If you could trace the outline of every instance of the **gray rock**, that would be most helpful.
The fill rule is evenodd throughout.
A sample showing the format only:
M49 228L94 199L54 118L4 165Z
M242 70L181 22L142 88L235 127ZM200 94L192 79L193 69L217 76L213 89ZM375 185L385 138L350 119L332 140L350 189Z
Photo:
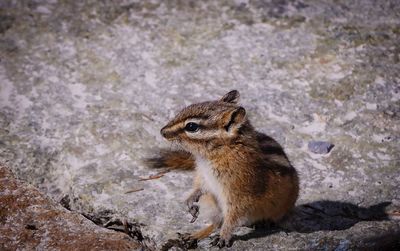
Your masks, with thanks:
M308 144L308 149L312 152L318 154L325 154L329 153L334 146L332 143L323 141L310 141Z
M112 217L142 224L143 234L154 240L160 247L170 239L177 238L176 232L187 233L202 227L206 222L201 213L197 223L191 224L183 201L191 186L192 176L191 172L171 172L158 179L144 181L140 179L158 173L142 164L143 158L153 155L161 148L170 147L159 135L160 128L179 110L190 103L218 98L232 88L241 91L241 101L256 128L277 139L300 174L301 192L293 222L288 233L275 229L239 228L233 249L318 250L383 248L393 244L393 235L399 233L400 223L391 217L371 219L368 208L388 202L392 204L377 211L388 211L400 206L400 167L398 137L400 130L399 102L400 70L398 46L400 42L400 6L397 0L379 1L250 1L77 1L5 1L0 3L2 10L0 19L7 21L0 30L0 161L8 164L18 177L27 181L56 200L69 197L68 207L77 212L106 220ZM324 157L310 153L301 143L321 138L335 143L335 150ZM199 243L199 249L207 249L208 239Z

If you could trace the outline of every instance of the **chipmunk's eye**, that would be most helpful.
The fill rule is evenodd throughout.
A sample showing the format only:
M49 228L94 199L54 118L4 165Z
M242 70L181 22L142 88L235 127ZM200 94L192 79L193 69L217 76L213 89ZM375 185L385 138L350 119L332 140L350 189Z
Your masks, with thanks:
M198 131L200 127L199 124L192 122L188 122L190 123L187 123L185 127L185 131L190 132L196 132Z

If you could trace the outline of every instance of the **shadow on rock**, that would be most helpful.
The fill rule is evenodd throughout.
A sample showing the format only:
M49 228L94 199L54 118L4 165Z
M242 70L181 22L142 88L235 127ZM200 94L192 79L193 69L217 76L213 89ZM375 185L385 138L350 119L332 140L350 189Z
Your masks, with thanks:
M255 231L242 236L236 236L235 239L242 240L264 237L280 231L293 232L308 233L325 230L327 231L342 230L348 229L357 223L363 221L376 221L389 220L386 209L392 202L384 202L368 207L362 207L349 203L334 201L317 201L315 202L309 203L297 206L292 214L280 223L279 226L271 226L271 224L255 225Z
M386 209L392 202L384 202L365 208L349 203L334 201L318 201L310 203L297 206L293 214L282 224L291 231L306 233L323 230L327 230L331 231L336 230L344 230L349 228L361 221L374 221L389 220Z

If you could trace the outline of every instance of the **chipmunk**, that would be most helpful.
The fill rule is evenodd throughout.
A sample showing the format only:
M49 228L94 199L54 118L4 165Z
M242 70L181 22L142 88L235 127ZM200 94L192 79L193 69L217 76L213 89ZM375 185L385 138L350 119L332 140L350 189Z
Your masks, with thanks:
M182 147L183 151L167 151L161 152L161 157L151 159L154 167L167 167L171 169L188 169L195 168L196 172L193 191L186 201L189 212L193 215L192 223L196 220L199 213L199 208L197 203L201 197L216 213L211 216L211 225L195 233L191 234L191 238L199 240L208 236L216 229L221 227L219 235L211 243L220 247L231 245L232 234L236 227L255 223L264 220L276 222L283 218L294 206L299 192L299 182L297 173L285 154L283 148L273 139L255 130L246 116L246 110L237 104L239 97L239 91L233 90L226 94L219 100L193 104L183 109L165 126L161 130L162 136L169 141L175 142Z

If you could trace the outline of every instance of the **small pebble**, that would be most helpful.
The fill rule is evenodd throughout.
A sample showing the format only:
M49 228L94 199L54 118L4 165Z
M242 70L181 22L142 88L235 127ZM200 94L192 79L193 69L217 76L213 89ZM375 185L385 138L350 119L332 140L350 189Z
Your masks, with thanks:
M308 143L308 147L309 151L310 151L317 154L325 154L329 153L334 146L335 145L329 142L321 141L311 141Z

